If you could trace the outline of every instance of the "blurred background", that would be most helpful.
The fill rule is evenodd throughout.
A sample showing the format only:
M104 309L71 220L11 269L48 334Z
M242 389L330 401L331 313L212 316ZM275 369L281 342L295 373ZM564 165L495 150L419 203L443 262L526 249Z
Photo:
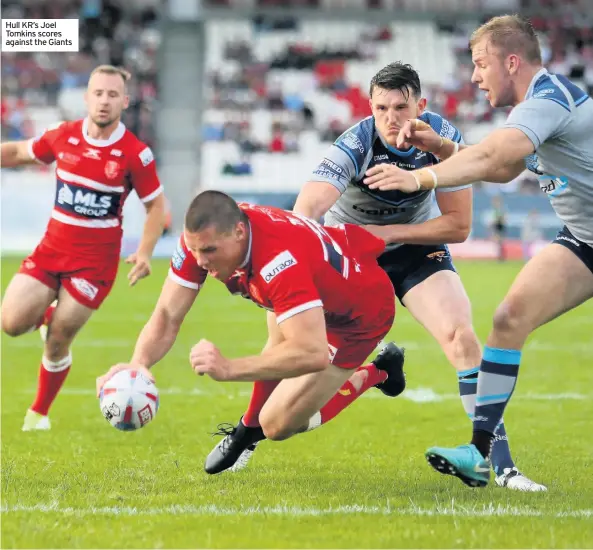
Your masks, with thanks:
M474 143L503 122L509 111L492 109L470 81L472 66L467 44L473 28L494 14L520 12L530 16L540 36L545 65L553 72L566 75L584 89L593 92L593 4L592 0L305 0L2 0L2 18L80 18L80 51L76 53L2 53L1 110L2 140L28 139L54 123L86 116L83 95L90 72L100 63L124 66L133 76L130 87L131 103L123 119L127 127L153 148L171 209L170 235L159 244L158 254L169 255L191 197L201 189L219 188L242 200L291 209L299 189L324 155L324 150L348 127L369 115L368 92L370 78L384 65L397 60L412 64L419 73L428 107L458 125L467 143ZM560 224L535 180L527 172L505 187L481 182L476 185L474 226L469 242L452 248L455 256L527 258L542 242L553 237ZM54 201L53 166L2 171L2 252L27 253L43 234ZM144 210L134 195L126 205L124 253L134 248L142 228ZM494 230L501 220L505 230L502 237Z

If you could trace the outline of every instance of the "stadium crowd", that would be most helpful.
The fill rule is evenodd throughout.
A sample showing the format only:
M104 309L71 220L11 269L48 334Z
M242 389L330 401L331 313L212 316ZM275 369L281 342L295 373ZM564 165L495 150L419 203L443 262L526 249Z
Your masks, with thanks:
M131 105L124 114L123 121L140 139L150 145L154 142L153 112L156 105L158 90L156 57L160 36L156 23L158 14L158 1L144 0L133 2L120 2L112 0L55 0L51 2L2 0L3 18L80 18L80 51L75 53L2 53L1 115L2 129L2 140L17 140L31 137L43 129L45 122L77 118L84 113L80 90L85 88L91 71L100 63L126 67L134 76L130 84Z

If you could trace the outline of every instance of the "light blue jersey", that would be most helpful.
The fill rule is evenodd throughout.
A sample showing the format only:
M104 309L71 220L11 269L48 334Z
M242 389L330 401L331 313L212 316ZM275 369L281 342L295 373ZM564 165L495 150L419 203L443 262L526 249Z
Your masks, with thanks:
M593 247L593 100L582 90L565 77L549 73L546 69L541 69L533 78L524 101L517 105L509 115L505 127L519 129L532 141L535 153L526 158L526 167L538 176L541 189L547 194L557 215L577 239Z

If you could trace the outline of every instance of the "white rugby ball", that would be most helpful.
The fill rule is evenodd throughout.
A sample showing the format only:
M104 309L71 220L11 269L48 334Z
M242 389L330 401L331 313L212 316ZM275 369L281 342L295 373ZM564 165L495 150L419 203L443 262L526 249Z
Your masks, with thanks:
M146 377L136 371L127 369L119 372L106 382L100 393L100 408L103 415L111 425L120 430L131 431L142 428L154 418L159 406L159 394L156 385Z

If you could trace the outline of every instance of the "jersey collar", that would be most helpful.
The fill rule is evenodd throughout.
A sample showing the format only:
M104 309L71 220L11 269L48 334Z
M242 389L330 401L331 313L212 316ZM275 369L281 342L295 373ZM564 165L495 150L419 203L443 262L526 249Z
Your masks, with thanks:
M252 236L253 234L250 222L248 222L249 236L248 249L244 261L240 264L239 268L242 269L246 267L250 261L251 260L252 244Z
M114 144L118 141L124 136L126 129L124 124L120 121L118 125L109 138L103 140L91 138L88 134L88 128L89 120L87 116L83 121L82 126L82 135L84 140L90 145L97 147L104 147L109 146Z
M533 94L534 88L540 78L545 75L549 74L546 68L544 67L538 71L534 76L530 84L524 99L526 99L530 98Z

